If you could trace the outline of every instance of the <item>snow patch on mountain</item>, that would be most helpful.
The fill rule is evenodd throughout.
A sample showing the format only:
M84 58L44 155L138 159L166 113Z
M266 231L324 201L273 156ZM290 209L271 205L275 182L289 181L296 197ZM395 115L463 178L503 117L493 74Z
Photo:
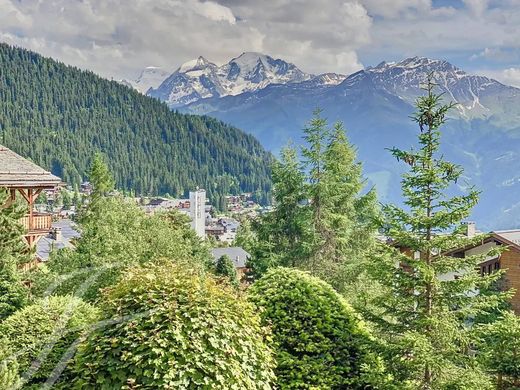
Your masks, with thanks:
M165 79L170 73L170 72L159 67L149 66L143 70L139 76L136 80L128 80L124 79L119 82L125 85L134 88L145 95L150 89L157 88Z
M421 90L427 79L428 75L432 74L439 91L444 93L444 100L458 103L456 107L459 116L468 120L478 118L485 119L489 117L495 107L496 102L492 101L487 97L494 94L494 91L504 88L510 88L496 81L483 76L472 75L467 73L446 61L421 57L411 57L398 62L382 62L374 67L370 67L347 78L344 85L352 85L358 83L361 78L369 78L373 84L389 93L398 96L407 103L414 104L417 97L425 92Z

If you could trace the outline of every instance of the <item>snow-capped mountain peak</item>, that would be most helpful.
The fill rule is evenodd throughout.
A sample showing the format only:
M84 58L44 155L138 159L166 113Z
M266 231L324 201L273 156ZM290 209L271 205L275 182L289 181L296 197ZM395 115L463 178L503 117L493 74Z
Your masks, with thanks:
M137 89L140 93L146 94L150 89L157 88L164 80L170 73L170 72L160 67L152 66L148 66L140 74L137 79L131 81L125 79L121 81L121 83L130 87Z
M425 93L421 89L424 85L429 75L432 75L437 91L444 93L444 100L458 103L457 110L461 117L467 119L473 119L477 118L484 119L488 118L493 110L494 103L485 103L483 97L491 94L505 86L494 80L481 76L470 75L447 61L418 56L407 58L398 62L382 62L376 66L367 68L348 77L343 85L352 87L362 80L370 80L371 84L413 105L417 97Z
M303 72L294 65L280 59L275 59L265 54L254 52L245 52L220 67L202 57L184 63L158 87L148 92L149 95L165 101L172 107L182 106L203 98L236 95L246 92L252 92L266 87L272 84L279 84L298 83L312 79L314 75Z
M200 70L212 65L216 66L215 64L211 63L203 57L199 56L197 59L191 60L184 63L177 69L177 72L184 73L195 70Z

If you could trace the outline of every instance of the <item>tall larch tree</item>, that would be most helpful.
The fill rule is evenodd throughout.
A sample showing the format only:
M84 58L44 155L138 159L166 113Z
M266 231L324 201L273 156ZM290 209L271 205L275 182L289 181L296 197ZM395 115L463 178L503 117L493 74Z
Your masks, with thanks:
M89 179L93 189L92 192L91 197L93 201L98 198L107 195L110 191L114 190L114 180L112 175L108 167L100 153L95 153L92 162L89 173Z
M362 167L356 160L356 152L347 139L343 126L339 122L331 131L320 110L316 110L313 117L304 131L305 144L301 149L301 161L296 150L288 147L282 151L281 160L273 166L274 210L267 214L254 224L257 239L252 264L254 270L263 272L272 265L303 268L331 283L337 290L344 290L346 286L360 275L349 271L347 264L358 264L374 245L376 229L373 222L377 212L377 202L374 190L365 193L366 183L362 176Z
M305 183L305 176L301 169L296 150L292 146L282 149L280 161L275 162L272 169L274 201L273 210L258 221L253 221L253 229L256 233L255 246L253 253L254 260L250 265L255 276L259 276L272 266L297 266L302 264L309 255L310 246L309 242L310 210L307 206L308 200Z
M319 214L315 213L315 228L319 236L314 253L314 259L312 263L316 268L315 273L320 274L339 290L343 290L360 274L359 270L362 262L374 247L377 229L374 222L378 214L378 206L376 194L373 188L367 192L363 193L367 186L366 180L362 177L362 165L358 162L354 147L348 142L342 123L336 123L333 130L328 137L323 156L323 167L321 176L315 192L320 192L321 197Z

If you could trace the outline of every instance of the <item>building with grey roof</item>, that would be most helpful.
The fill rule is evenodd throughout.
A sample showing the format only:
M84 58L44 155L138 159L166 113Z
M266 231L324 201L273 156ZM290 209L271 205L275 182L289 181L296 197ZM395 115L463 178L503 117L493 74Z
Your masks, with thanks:
M44 262L48 260L51 252L54 250L65 248L73 248L73 241L80 236L80 233L76 230L74 222L68 219L64 219L52 223L51 231L45 236L40 239L36 245L36 255L39 260Z
M221 248L214 248L211 250L214 260L216 261L222 256L226 255L230 258L237 269L246 269L247 260L252 256L246 251L240 247L223 247Z

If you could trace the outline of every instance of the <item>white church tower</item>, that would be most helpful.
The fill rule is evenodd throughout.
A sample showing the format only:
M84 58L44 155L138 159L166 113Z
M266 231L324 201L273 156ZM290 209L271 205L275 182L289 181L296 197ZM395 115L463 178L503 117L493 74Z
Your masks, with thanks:
M190 205L190 215L192 220L191 225L194 230L199 237L205 238L205 214L206 192L204 189L198 189L195 191L189 193Z

